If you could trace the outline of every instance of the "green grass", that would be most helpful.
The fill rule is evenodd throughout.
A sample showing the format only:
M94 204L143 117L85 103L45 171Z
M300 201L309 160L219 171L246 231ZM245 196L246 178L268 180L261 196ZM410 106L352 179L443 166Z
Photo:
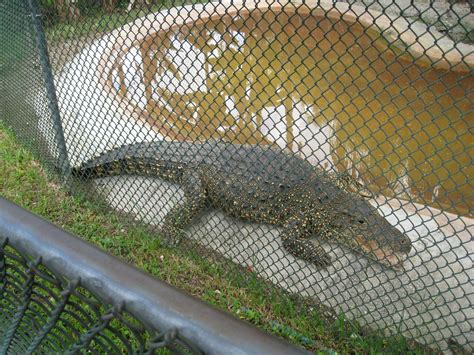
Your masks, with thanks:
M145 226L128 220L116 213L107 209L101 204L86 198L85 194L79 192L72 194L60 186L54 177L48 175L32 154L20 146L9 131L0 124L0 195L5 197L92 243L144 270L221 309L292 342L311 350L327 349L324 352L359 352L363 353L392 352L405 352L415 347L416 352L423 352L416 344L412 344L402 337L385 338L375 333L367 331L347 320L341 315L335 319L322 315L318 307L310 307L300 300L298 302L259 279L250 271L231 266L226 262L205 260L196 252L162 248L156 235Z

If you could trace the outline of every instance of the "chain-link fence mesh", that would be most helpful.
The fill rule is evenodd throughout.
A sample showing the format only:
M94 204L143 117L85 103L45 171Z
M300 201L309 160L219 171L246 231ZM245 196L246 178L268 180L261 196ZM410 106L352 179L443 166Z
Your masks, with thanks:
M1 295L0 336L2 353L20 354L45 353L76 353L81 351L101 353L122 353L125 349L127 353L152 353L159 348L169 348L175 351L181 348L189 353L201 353L200 351L179 340L176 331L160 333L147 330L143 324L118 306L106 305L98 299L88 290L80 285L80 279L69 281L57 276L41 264L41 259L29 260L5 242L0 248L0 289Z
M1 119L11 125L19 138L66 179L83 181L94 195L102 197L110 207L157 227L157 237L171 247L194 248L206 256L216 254L254 271L260 277L293 294L344 313L349 318L393 334L399 333L439 350L454 348L472 352L473 340L472 234L473 230L472 144L474 59L472 3L437 1L224 1L193 3L174 1L40 1L42 17L34 16L36 0L1 1L0 27ZM49 50L49 61L42 39L43 27Z

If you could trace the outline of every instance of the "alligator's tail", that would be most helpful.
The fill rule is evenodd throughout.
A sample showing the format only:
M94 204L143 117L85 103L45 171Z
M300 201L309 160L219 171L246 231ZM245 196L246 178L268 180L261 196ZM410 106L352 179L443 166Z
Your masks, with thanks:
M122 175L135 175L157 177L172 182L179 182L182 176L187 164L176 162L171 159L167 160L162 158L158 155L152 154L142 154L136 149L130 149L131 146L118 148L104 153L97 157L89 160L79 166L72 169L72 175L81 179L91 179ZM142 144L140 148L143 148L145 144Z

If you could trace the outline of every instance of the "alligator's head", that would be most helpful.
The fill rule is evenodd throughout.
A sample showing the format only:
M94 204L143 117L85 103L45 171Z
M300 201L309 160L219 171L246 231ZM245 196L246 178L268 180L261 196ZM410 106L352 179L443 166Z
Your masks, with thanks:
M343 239L342 243L359 252L363 253L371 258L395 268L399 268L411 248L411 242L409 238L394 227L383 217L379 214L377 210L366 201L349 194L345 196L346 201L333 206L333 215L330 224L330 228L334 228L337 232L337 237Z

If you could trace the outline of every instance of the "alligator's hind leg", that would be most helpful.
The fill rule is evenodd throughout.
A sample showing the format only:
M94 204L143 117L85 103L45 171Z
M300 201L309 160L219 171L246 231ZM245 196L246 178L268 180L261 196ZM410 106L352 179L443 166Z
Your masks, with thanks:
M183 230L190 225L193 220L204 208L207 199L205 187L203 185L200 168L195 169L190 166L183 174L181 182L181 186L184 190L184 202L173 207L167 214L164 219L160 234L163 239L164 246L174 246L178 244L184 232Z
M314 265L319 268L323 268L329 266L331 263L331 259L321 246L310 241L306 238L310 237L310 233L309 229L310 223L307 218L302 213L291 217L286 223L281 234L282 242L285 249L294 256Z

